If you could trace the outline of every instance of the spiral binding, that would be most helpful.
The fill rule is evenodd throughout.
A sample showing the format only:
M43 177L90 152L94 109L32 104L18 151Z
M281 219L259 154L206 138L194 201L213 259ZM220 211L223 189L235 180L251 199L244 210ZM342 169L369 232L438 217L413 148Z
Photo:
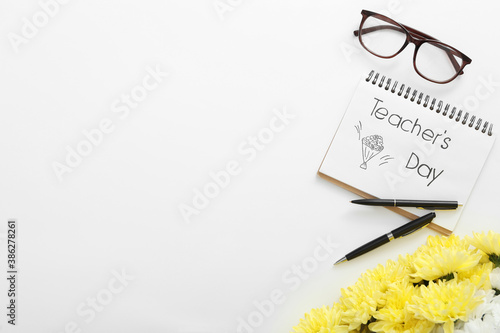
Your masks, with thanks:
M483 121L480 117L476 121L476 116L470 115L468 111L464 114L462 110L458 110L458 113L456 107L451 107L450 104L446 104L443 109L444 104L442 100L437 101L435 97L430 101L431 97L421 92L419 95L417 90L408 86L405 90L405 84L401 84L398 91L398 81L392 82L391 78L387 78L383 76L379 79L379 74L372 70L366 79L367 82L371 81L374 86L378 81L378 87L382 88L392 93L396 93L397 95L423 106L425 108L429 106L430 111L436 109L436 113L440 113L444 116L448 116L452 120L455 116L455 121L463 124L475 129L476 130L481 130L482 133L487 133L490 137L492 133L493 124L486 121L483 124Z

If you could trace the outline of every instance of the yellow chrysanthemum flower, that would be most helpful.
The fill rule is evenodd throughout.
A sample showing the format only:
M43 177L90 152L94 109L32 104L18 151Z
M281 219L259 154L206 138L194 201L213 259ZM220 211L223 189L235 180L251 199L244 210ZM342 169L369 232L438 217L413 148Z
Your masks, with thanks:
M407 254L403 255L399 255L398 258L398 262L401 266L405 267L405 269L408 275L414 274L416 272L414 267L413 266L412 261L413 263L414 253L413 255Z
M500 234L496 233L492 231L489 231L488 234L484 234L484 232L478 233L473 233L474 237L466 236L465 239L469 244L475 247L485 253L493 263L494 263L495 267L500 267Z
M349 331L347 325L341 325L341 320L342 312L339 304L335 303L333 307L325 306L321 308L314 309L309 313L305 314L305 318L300 320L300 324L294 327L292 333L346 333Z
M461 272L457 274L458 282L466 280L470 282L475 285L476 289L491 289L490 274L493 269L493 262L488 262L483 264L479 264L469 270Z
M411 304L413 296L416 294L416 288L409 282L407 277L398 283L394 283L389 286L387 293L387 302L385 307L377 311L374 316L377 320L377 321L369 325L369 329L374 332L427 333L431 331L435 324L427 319L419 319L415 318L414 313L409 311L407 306Z
M386 297L385 293L390 285L394 283L399 283L404 279L408 277L408 272L407 267L400 262L396 262L392 260L388 260L385 266L380 264L374 269L368 270L360 276L364 279L368 279L372 281L380 282L379 291L383 293L382 297L377 299L377 303L378 307L382 307L385 305Z
M484 234L484 232L479 233L473 232L474 237L466 236L465 239L468 243L488 254L495 254L500 256L500 234L496 233L492 231L489 231L488 234Z
M459 319L463 321L467 321L470 314L478 305L482 303L482 296L475 296L476 290L475 286L471 283L467 281L458 282L454 279L446 282L440 280L436 283L431 281L428 286L420 286L420 296L413 296L413 304L408 305L409 310L415 313L416 316L429 320L435 323L444 323L444 329L445 333L451 333L454 329L454 321Z
M375 312L379 303L383 303L385 287L381 281L376 281L369 278L365 275L365 276L360 277L356 283L346 289L341 288L341 296L339 300L343 310L342 321L349 325L349 330L357 330L362 324L366 324Z
M365 276L373 280L380 281L388 285L395 282L399 282L406 277L408 273L406 265L401 262L396 262L392 260L388 260L385 266L379 264L375 269L369 270L361 275Z
M465 242L464 240L460 239L460 237L454 234L453 234L449 236L429 236L427 239L427 246L430 247L463 247L467 248L468 246Z
M410 311L390 309L385 309L379 316L380 319L375 322L370 324L369 327L370 331L374 332L393 333L428 333L432 331L435 325L433 322L426 319L417 319Z
M412 282L419 282L422 280L430 281L447 276L454 273L458 273L466 271L472 268L478 264L482 256L479 252L469 249L469 245L464 241L460 240L457 236L452 235L448 238L435 236L436 237L429 236L428 240L428 244L419 248L412 257L411 264L410 274Z

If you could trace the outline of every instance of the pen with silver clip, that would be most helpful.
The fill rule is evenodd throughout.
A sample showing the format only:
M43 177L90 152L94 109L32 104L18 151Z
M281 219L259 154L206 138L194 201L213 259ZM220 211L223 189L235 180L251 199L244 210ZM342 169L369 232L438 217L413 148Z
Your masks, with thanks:
M347 261L351 260L385 244L397 238L405 236L410 234L428 225L433 219L437 215L433 212L431 212L389 232L389 233L383 235L354 250L346 255L335 263L334 265Z
M357 199L350 202L357 204L373 206L396 207L414 207L423 209L446 210L452 210L457 208L461 205L456 201L430 200L415 200L393 199Z

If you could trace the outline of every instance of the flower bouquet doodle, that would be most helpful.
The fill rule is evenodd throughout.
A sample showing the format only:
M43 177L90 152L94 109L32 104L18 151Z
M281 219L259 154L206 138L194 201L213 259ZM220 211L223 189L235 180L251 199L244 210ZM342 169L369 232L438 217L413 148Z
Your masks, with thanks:
M362 139L362 156L363 162L360 166L360 168L367 170L367 162L380 153L384 149L383 142L383 138L379 135L370 135Z
M341 297L337 303L312 310L293 329L292 333L377 332L434 333L441 332L450 333L493 332L500 331L500 234L491 231L487 233L473 233L473 237L467 236L461 239L458 235L444 236L429 236L426 244L417 249L413 254L400 255L397 261L388 260L385 266L381 265L362 274L355 284L345 289L341 289Z

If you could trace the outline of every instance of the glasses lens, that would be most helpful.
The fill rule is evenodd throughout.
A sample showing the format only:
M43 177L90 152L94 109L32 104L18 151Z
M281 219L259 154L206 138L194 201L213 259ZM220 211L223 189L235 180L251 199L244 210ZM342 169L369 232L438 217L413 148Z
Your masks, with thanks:
M415 61L415 67L420 74L431 80L439 82L444 82L453 78L461 69L463 64L463 60L459 54L456 51L445 44L432 42L424 42L418 50Z
M370 16L364 21L359 33L359 37L362 44L365 48L374 54L383 57L390 57L399 52L406 42L406 32L399 26L394 24L372 16Z

